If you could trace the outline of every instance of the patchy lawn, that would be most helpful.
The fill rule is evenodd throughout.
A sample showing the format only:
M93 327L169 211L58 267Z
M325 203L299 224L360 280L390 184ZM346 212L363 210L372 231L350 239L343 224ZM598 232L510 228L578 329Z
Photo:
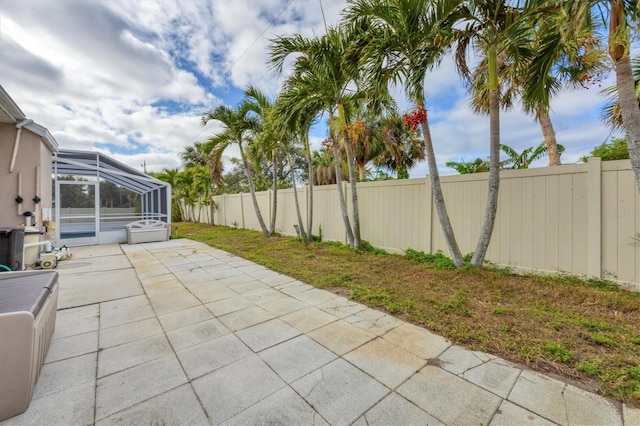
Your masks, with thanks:
M413 252L410 260L405 256L356 251L343 245L325 242L304 243L294 238L276 236L265 239L260 232L188 223L173 224L174 236L197 240L240 256L320 288L340 293L369 306L387 311L407 321L420 325L461 345L493 354L543 372L556 374L585 388L640 407L640 293L621 290L608 282L599 280L582 281L573 277L561 276L550 277L513 275L505 270L474 269L448 270L446 259Z

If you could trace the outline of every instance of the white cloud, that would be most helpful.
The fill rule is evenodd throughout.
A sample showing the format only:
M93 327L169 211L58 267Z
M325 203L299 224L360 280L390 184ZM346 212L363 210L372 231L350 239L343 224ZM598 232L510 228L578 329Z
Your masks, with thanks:
M318 0L177 1L103 1L79 2L30 0L28 8L19 0L3 0L0 9L0 82L27 115L48 128L63 148L108 150L122 161L137 168L146 158L148 170L179 166L179 153L187 145L204 140L218 128L214 122L203 128L199 116L225 99L237 100L239 91L250 82L273 96L277 93L282 78L273 74L267 64L269 40L278 35L300 34L310 37L326 32ZM486 156L488 152L488 118L472 114L464 97L466 90L457 74L452 60L448 57L426 78L427 101L438 162L444 170L444 162ZM608 131L599 121L598 107L602 101L597 88L563 93L552 101L552 116L560 144L567 146L564 161L574 161L606 138ZM539 143L542 139L539 128L532 118L515 110L502 115L502 142L520 150ZM329 25L337 24L346 2L342 0L323 0L324 14ZM317 129L311 142L318 149L324 135ZM413 177L426 175L426 166L423 162L412 173ZM398 100L401 111L411 107L402 95Z

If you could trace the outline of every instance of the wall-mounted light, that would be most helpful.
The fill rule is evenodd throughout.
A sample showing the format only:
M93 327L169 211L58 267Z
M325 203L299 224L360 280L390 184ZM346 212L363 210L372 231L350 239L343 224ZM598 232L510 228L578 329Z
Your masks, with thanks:
M19 204L21 204L24 200L19 194L15 199L15 201Z
M32 200L33 200L35 204L38 204L41 200L41 198L39 196L35 195Z

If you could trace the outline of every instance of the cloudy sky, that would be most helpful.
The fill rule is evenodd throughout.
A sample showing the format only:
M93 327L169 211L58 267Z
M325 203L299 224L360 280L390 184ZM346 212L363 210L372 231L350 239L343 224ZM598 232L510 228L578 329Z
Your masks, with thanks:
M204 140L217 130L216 123L201 126L200 118L203 113L221 103L235 106L242 96L242 90L249 82L275 97L281 80L266 67L268 40L278 35L302 34L308 36L325 33L319 0L103 0L81 1L53 0L1 0L0 8L0 83L28 117L48 128L63 149L99 150L139 169L144 161L149 171L180 166L179 154L185 146ZM438 71L429 76L427 83L429 113L438 162L445 173L452 173L443 163L488 156L488 119L470 112L465 90L451 62L446 60ZM570 164L608 138L609 131L599 120L602 99L597 86L563 93L552 102L552 117L559 141L567 148L562 161ZM542 139L539 128L532 118L515 110L501 116L502 142L520 150L540 143ZM321 0L328 24L337 23L345 3L341 0ZM322 124L313 130L313 140L317 147L325 136ZM412 177L424 176L428 170L423 162L411 172ZM612 84L613 76L608 76L603 85ZM400 106L409 107L400 99Z

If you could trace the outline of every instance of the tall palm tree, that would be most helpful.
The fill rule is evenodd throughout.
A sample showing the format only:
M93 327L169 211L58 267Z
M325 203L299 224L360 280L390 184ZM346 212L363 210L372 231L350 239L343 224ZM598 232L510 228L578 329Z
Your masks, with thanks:
M296 83L301 83L296 79L285 80L285 83L274 108L275 120L280 123L290 132L296 137L300 139L304 147L304 152L307 159L308 174L309 178L308 183L308 199L307 222L306 233L303 227L299 224L301 234L308 240L312 238L313 222L313 163L311 147L309 137L309 131L316 119L324 111L324 103L319 99L313 100L309 99L310 93L306 91L307 87L303 84L302 86L297 86Z
M303 239L307 239L307 234L305 231L304 224L302 218L297 188L295 168L293 158L291 152L296 149L295 142L295 134L289 129L284 128L281 133L283 136L283 146L289 167L291 176L293 195L294 193L294 200L298 224L297 231L299 237Z
M499 56L498 61L498 69L500 93L500 106L507 111L513 106L516 97L522 93L522 88L526 82L520 72L513 64L509 63ZM549 154L549 166L561 165L560 155L555 132L549 113L549 108L532 102L527 102L527 98L521 98L525 112L534 114L535 119L540 126L544 139L546 150ZM473 74L470 87L471 97L471 105L474 112L489 115L489 88L487 80L487 63L486 59L478 64ZM555 81L546 87L556 87L560 84ZM527 68L521 65L522 70Z
M291 184L293 189L296 212L298 222L297 229L298 236L304 239L307 238L300 209L296 180L295 168L292 153L298 154L299 150L296 144L299 133L293 127L287 117L279 114L278 107L279 99L276 99L275 103L269 105L263 112L263 126L256 147L258 147L258 152L266 151L272 155L273 173L273 192L271 232L275 232L275 219L277 211L277 204L278 176L276 170L278 159L283 159L288 166L290 174Z
M351 189L353 227L346 212L346 206L340 185L338 185L342 214L349 243L359 250L362 246L359 223L359 212L357 194L357 180L353 163L353 155L346 131L347 119L344 102L350 97L349 90L357 75L357 65L344 60L351 43L348 33L336 28L328 28L326 34L317 38L309 39L299 35L288 37L279 37L271 41L270 47L272 68L281 73L286 58L293 54L299 54L293 62L293 74L286 85L297 87L299 92L306 95L296 108L304 108L306 104L323 104L324 111L328 112L332 128L343 142L348 161ZM339 168L339 162L336 158L336 167ZM338 177L342 174L337 172Z
M272 166L272 188L273 194L271 206L272 210L269 231L270 234L274 234L276 221L278 193L278 177L277 160L278 146L281 142L280 138L274 130L275 128L273 108L274 104L264 92L254 86L250 85L244 91L245 96L244 101L250 110L257 115L258 123L256 143L252 144L255 153L261 156L266 153L270 158Z
M529 8L533 11L553 19L552 25L544 36L529 69L529 82L527 88L528 96L546 105L549 103L549 97L544 87L545 83L537 80L537 76L543 75L553 67L555 54L561 43L570 42L586 29L593 28L595 32L606 33L609 56L613 62L619 96L619 102L622 121L626 136L631 163L635 174L637 188L640 190L640 107L637 98L630 54L631 46L632 32L637 32L640 19L640 3L636 0L542 0L529 0Z
M388 84L402 81L408 96L418 110L426 111L424 83L429 71L438 64L445 51L439 28L448 26L446 20L454 5L428 0L350 0L349 5L344 14L347 24L352 27L352 31L362 33L360 49L361 58L360 63L370 87L386 90ZM420 123L424 141L434 201L447 246L456 266L463 266L464 260L455 237L446 208L427 117Z
M241 102L235 109L231 108L225 105L220 105L212 110L204 114L202 118L203 125L207 123L211 120L217 120L221 122L223 127L222 132L210 137L206 143L211 153L212 163L214 176L220 175L222 170L222 155L227 148L233 145L237 146L241 157L242 166L248 181L251 197L259 224L264 235L269 236L270 234L263 219L257 200L255 192L255 186L252 174L249 160L246 154L246 150L258 126L258 120L250 115L251 108L247 102Z
M522 9L513 6L506 0L468 0L461 3L451 15L452 42L456 44L456 65L461 76L468 81L472 81L472 75L469 68L467 57L470 45L474 47L474 51L486 58L486 79L489 91L489 111L490 125L488 197L484 221L476 248L471 260L472 266L482 266L491 239L497 212L500 175L500 83L498 69L498 58L502 56L515 63L529 57L529 37L531 33L525 25L527 21Z

